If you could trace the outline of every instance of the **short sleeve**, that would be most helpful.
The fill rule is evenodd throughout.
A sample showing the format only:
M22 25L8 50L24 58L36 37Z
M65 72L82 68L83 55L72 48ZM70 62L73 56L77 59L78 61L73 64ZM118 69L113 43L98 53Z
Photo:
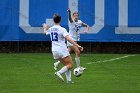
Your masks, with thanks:
M63 31L63 35L64 37L68 35L68 33L66 29L64 27Z
M77 20L80 22L78 22L81 26L83 22L81 20Z

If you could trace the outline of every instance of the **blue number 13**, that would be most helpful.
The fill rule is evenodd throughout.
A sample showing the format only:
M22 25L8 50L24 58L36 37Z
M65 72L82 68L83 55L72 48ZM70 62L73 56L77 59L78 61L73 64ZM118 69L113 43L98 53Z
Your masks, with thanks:
M58 33L54 32L53 33L52 31L51 36L52 41L58 41Z

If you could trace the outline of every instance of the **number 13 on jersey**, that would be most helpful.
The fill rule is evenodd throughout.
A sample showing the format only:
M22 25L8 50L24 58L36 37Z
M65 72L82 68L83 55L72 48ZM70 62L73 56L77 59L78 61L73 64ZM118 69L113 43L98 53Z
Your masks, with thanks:
M51 35L51 40L54 41L58 41L58 33L56 32L52 32Z

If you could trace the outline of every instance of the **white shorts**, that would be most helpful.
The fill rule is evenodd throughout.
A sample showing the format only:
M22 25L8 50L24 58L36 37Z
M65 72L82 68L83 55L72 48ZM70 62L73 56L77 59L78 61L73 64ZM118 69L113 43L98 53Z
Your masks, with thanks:
M52 51L52 52L54 59L57 59L64 58L70 55L68 51Z

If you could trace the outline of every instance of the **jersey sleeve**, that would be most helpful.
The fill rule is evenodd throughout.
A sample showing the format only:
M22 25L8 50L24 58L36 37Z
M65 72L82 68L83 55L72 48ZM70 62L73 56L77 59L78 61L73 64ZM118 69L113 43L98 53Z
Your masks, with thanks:
M79 19L79 23L81 26L83 22L80 20Z
M68 35L68 33L66 29L63 29L63 35L64 37Z

